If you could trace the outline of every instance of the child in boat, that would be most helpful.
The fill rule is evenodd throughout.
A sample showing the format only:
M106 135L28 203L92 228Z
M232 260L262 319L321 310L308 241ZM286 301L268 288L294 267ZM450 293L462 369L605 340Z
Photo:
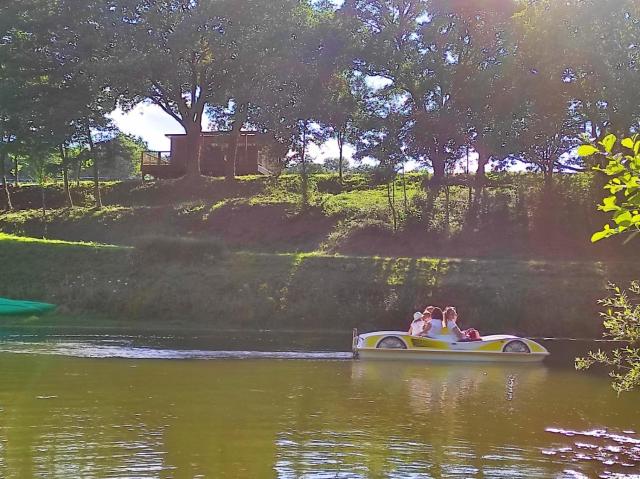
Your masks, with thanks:
M408 331L410 335L415 336L420 336L429 322L431 318L431 312L434 308L434 306L427 306L423 313L417 312L414 313L414 318L412 322Z
M414 313L412 321L409 328L408 333L413 336L417 336L421 333L424 328L425 322L429 319L423 314L418 311Z

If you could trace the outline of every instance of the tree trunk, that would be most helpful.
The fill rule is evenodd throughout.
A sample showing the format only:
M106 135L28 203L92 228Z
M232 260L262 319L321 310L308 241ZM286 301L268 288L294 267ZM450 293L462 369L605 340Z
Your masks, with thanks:
M553 184L553 166L548 169L543 170L544 183L544 187L548 190L552 188Z
M484 183L486 180L486 166L489 161L489 156L485 148L480 146L476 146L475 148L478 155L478 161L477 159L478 164L476 174L476 179L475 177L477 183Z
M392 214L393 230L395 233L397 230L397 213L395 207L395 202L392 194L392 190L391 183L393 179L392 180L387 182L387 195L391 213Z
M445 170L446 164L445 160L441 154L437 153L432 159L433 175L433 183L439 184L443 182L445 175Z
M0 172L5 193L7 202L7 209L12 211L13 207L9 187L7 180L6 171L6 163L7 153L3 151L0 155Z
M235 179L237 170L238 147L243 125L246 121L246 115L242 115L234 122L227 149L225 171L225 178L231 181ZM244 110L243 106L239 107Z
M74 207L73 200L70 192L69 179L69 169L68 165L64 165L62 173L63 173L63 185L65 194L67 198L68 205L71 207Z
M200 163L202 139L202 127L200 122L194 122L186 127L187 139L187 154L185 160L185 173L183 178L187 181L197 181L201 180L201 172Z
M404 210L405 218L407 217L408 213L408 199L406 185L406 178L405 165L403 162L402 171L402 180L403 192Z
M43 238L47 238L47 216L45 191L45 187L44 183L40 183L41 195L41 202L42 214L43 234Z
M75 170L76 176L76 188L79 188L80 186L81 167L81 163L79 159L77 159L76 164L76 172Z
M97 155L95 149L95 147L90 130L87 127L87 138L89 145L91 157L93 161L93 173L94 189L95 207L98 209L102 208L101 194L100 190L99 179L99 171Z
M445 200L445 235L448 239L450 232L450 190L449 185L444 186Z
M19 164L18 166L18 161L17 157L14 157L14 186L17 188L19 185L19 175L18 170Z
M598 137L598 131L597 122L592 120L591 121L591 137L595 139L596 138Z
M74 206L70 191L69 184L69 167L66 149L64 145L60 144L59 147L62 162L63 184L65 194L67 198L67 201L70 207Z
M93 173L94 189L95 205L98 209L102 208L102 204L100 188L99 179L99 170L97 160L95 157L93 160Z
M343 183L343 157L344 139L344 135L343 131L339 131L337 135L337 140L339 152L338 164L339 182L341 186Z
M306 157L307 135L308 120L304 120L303 124L301 162L301 182L302 204L303 208L307 208L309 201L309 191L308 178L306 164Z
M236 178L237 164L237 157L238 147L240 135L240 129L235 127L235 124L230 136L226 153L225 156L225 179L228 181L232 181Z

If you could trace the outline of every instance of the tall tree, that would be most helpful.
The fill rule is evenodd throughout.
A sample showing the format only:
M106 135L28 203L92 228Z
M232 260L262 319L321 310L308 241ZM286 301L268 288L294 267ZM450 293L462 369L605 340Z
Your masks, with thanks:
M451 98L466 145L472 147L478 155L477 180L480 184L485 180L486 167L491 159L502 158L510 153L508 149L511 122L520 100L514 86L513 70L509 70L516 48L511 26L512 20L518 4L512 0L497 0L481 2L459 0L454 2L444 1L434 1L433 7L437 15L448 19L453 40L450 45L449 61L455 63L456 67L452 74Z
M3 9L3 13L0 17L0 169L5 197L8 209L13 209L7 175L11 167L10 163L10 155L14 155L13 169L14 179L17 185L18 167L17 154L20 139L28 135L33 121L33 115L29 106L33 99L34 92L37 88L31 75L25 74L25 70L28 65L33 65L34 61L21 46L25 38L24 32L18 28L20 16L18 11L12 3Z
M481 32L490 37L484 30L494 31L491 23L477 15L462 14L450 5L437 1L417 1L397 0L377 1L371 0L350 3L350 8L354 9L363 26L371 35L370 43L362 59L362 69L365 74L386 79L386 84L378 93L387 97L387 101L403 104L407 126L413 130L411 149L416 158L432 167L435 181L439 183L444 177L453 151L470 139L469 117L478 116L475 112L483 109L469 101L469 87L482 71L488 69L492 56L501 48L493 36L490 50L483 42ZM476 137L481 129L476 128Z
M367 88L361 75L354 75L347 71L343 71L335 74L326 87L325 94L326 95L319 114L319 119L322 125L322 132L321 139L325 141L330 140L335 140L338 148L337 169L340 183L343 184L344 156L346 144L357 142L358 124L362 115L362 97Z
M22 141L31 145L36 140L49 147L54 146L59 150L64 174L66 192L71 203L68 185L68 158L66 152L70 144L83 143L92 146L94 130L106 127L110 123L105 115L113 110L115 103L114 90L108 82L109 75L113 65L108 62L112 47L109 35L113 33L105 27L104 17L112 11L102 2L89 2L77 0L25 0L21 2L14 2L9 9L12 20L5 24L6 34L4 38L10 48L4 49L8 65L14 65L22 84L28 86L29 101L22 104L22 117L26 117L27 128L22 130L24 137ZM94 158L94 178L96 205L101 207L98 164Z
M332 83L345 68L345 42L336 31L336 19L338 14L335 10L324 5L319 4L306 10L300 29L296 34L296 46L288 55L288 63L281 79L274 83L275 88L263 96L264 100L255 118L259 126L271 133L282 147L292 152L288 159L299 162L300 168L303 209L307 206L309 184L308 159L308 146L311 141L323 138L323 133L318 124L327 115L326 101L328 92L332 91Z
M394 232L398 229L399 216L396 206L395 182L398 172L402 169L410 154L408 149L412 142L413 131L407 123L405 113L402 107L380 101L375 96L367 100L368 114L361 116L359 126L361 130L355 156L356 160L369 159L377 160L377 164L373 172L375 176L386 184L388 202Z
M297 28L305 14L305 3L294 0L261 1L257 0L180 1L172 0L115 0L112 7L122 68L118 83L127 100L123 105L133 106L141 101L151 101L180 123L187 135L186 179L193 180L200 177L201 134L203 118L208 107L231 105L229 122L233 131L228 152L228 176L233 176L239 131L249 120L252 107L261 105L264 91L271 89L275 79L281 75L290 51L295 50Z
M640 32L640 5L632 0L622 0L615 2L605 2L594 0L572 0L561 2L540 0L527 3L525 8L515 17L514 28L519 39L519 53L526 71L535 72L540 81L546 82L547 91L563 90L575 106L574 114L579 116L593 138L600 136L605 130L624 132L627 128L640 126L637 106L640 102L640 91L635 87L640 79L640 47L636 41Z

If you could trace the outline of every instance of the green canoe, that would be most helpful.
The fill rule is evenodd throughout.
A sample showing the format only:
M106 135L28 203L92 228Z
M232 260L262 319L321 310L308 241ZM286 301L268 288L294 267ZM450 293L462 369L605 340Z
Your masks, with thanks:
M12 300L4 298L0 298L0 316L8 316L44 313L52 310L56 308L56 305L47 303L28 301L16 300Z

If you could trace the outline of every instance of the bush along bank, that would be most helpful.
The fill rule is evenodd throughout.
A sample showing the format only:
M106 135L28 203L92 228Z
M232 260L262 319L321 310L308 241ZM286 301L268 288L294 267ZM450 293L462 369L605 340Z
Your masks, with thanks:
M158 255L136 249L96 245L31 241L5 235L0 237L0 260L3 270L0 280L0 296L49 301L60 305L60 313L88 318L74 323L97 332L107 323L151 333L171 328L214 331L218 329L283 329L348 331L354 326L362 330L405 329L414 310L432 304L457 306L463 326L473 326L485 334L501 332L532 336L577 337L600 337L597 300L605 295L606 279L623 283L637 275L637 268L625 263L563 262L329 256L317 254L268 254L228 251L216 243L210 252L206 244L189 242L180 245L160 239L146 240L138 248L164 248L164 255L171 255L170 248L181 248L181 253L167 260L158 261ZM34 328L38 321L29 321Z

